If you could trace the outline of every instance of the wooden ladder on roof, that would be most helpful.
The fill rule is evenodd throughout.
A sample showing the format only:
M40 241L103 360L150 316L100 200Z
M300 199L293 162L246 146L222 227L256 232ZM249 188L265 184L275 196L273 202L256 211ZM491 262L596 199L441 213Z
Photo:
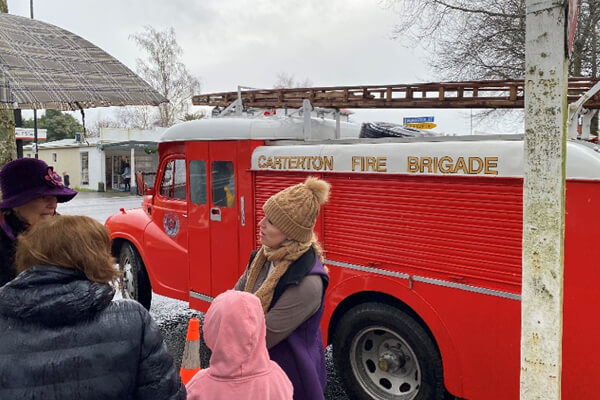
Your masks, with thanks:
M507 109L524 107L524 80L488 80L486 81L451 82L405 84L298 88L258 89L197 95L192 98L193 105L227 107L237 101L240 95L243 107L270 108L300 108L304 99L308 99L313 107L334 108L450 108L502 108ZM568 86L568 103L574 102L595 85L600 79L588 78L570 78ZM600 93L596 93L585 102L584 107L590 109L600 109Z

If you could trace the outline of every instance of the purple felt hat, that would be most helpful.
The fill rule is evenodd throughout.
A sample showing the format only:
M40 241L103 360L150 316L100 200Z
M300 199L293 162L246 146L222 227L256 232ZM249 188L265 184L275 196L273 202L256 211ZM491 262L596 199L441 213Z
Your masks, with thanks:
M22 158L8 162L0 171L0 187L2 194L2 201L0 204L0 208L5 209L11 208L22 205L30 201L43 196L56 196L58 202L66 202L72 199L78 192L68 188L63 185L61 177L49 166L43 161L35 158Z

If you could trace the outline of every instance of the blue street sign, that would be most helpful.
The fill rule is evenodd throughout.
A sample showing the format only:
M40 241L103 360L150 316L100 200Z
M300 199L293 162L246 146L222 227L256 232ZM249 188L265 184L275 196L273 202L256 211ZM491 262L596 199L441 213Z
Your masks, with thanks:
M424 117L407 117L403 118L403 123L405 124L418 123L430 122L434 122L434 116L426 116Z

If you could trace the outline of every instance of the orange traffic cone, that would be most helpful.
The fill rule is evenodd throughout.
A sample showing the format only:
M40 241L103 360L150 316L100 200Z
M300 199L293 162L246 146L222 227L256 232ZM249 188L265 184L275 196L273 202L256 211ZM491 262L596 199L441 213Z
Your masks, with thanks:
M189 322L180 371L180 376L184 384L187 384L197 372L201 370L200 359L200 327L198 318L192 317Z

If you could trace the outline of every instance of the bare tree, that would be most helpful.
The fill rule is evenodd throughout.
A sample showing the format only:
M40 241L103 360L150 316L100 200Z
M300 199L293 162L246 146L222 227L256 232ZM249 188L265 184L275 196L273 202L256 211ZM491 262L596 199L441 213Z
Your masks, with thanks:
M16 147L15 128L13 110L0 110L0 168L9 161L15 159L17 156ZM0 0L0 13L8 13L7 0Z
M394 32L397 37L402 36L417 44L424 45L429 51L429 63L440 78L454 80L487 79L507 79L522 78L524 74L525 50L525 0L385 0L382 5L393 8L400 18ZM597 53L600 41L600 3L596 0L580 0L578 26L570 68L571 75L597 77L599 62Z
M87 132L86 137L100 137L100 132L102 128L122 128L126 126L118 121L114 120L110 118L98 118L92 125L92 126L86 129Z
M424 47L428 52L428 61L434 72L440 79L449 80L523 79L525 64L525 0L382 0L381 4L394 10L399 15L399 21L394 30L394 35ZM600 46L600 2L596 0L580 0L579 5L578 26L569 67L570 76L581 76L596 77L600 76L600 60L598 53ZM512 118L519 118L523 115L521 110L489 110L475 114L476 119L490 122L500 115L510 114ZM592 123L592 131L597 131L597 116Z
M128 107L123 107L118 110L116 114L116 118L115 127L119 127L137 129L145 130L150 129L154 126L171 126L174 122L170 124L163 124L158 113L156 111L156 107L146 106L130 106Z
M280 88L304 88L312 86L312 82L307 78L302 81L296 81L293 74L289 74L284 72L281 72L277 75L277 79L273 87L277 89Z
M570 71L573 76L583 76L600 77L600 58L598 54L600 50L600 3L596 0L582 0L580 6L577 32L570 64Z
M199 80L190 74L181 60L183 51L177 42L173 27L164 31L159 31L150 26L146 26L144 31L130 36L140 48L147 53L147 57L143 59L137 59L137 73L153 87L168 99L169 103L159 105L159 117L149 125L154 124L165 127L173 125L177 120L181 120L188 111L191 104L191 97L200 91L200 85ZM134 124L147 127L151 118L149 110L138 107L134 114L141 114Z

